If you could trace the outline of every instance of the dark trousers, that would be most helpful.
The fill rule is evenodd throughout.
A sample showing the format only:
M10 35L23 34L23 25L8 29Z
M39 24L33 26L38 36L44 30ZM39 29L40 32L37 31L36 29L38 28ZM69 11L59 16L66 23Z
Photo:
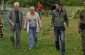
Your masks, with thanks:
M21 31L19 23L16 23L15 26L15 28L10 30L10 34L11 36L10 37L12 44L15 44L14 34L16 31L16 48L19 48L20 47L20 43Z
M61 39L61 51L64 51L65 53L65 33L63 29L65 28L61 27L54 26L54 31L55 39L56 49L60 49L60 45L59 44Z
M82 31L81 29L81 33L82 41L82 47L84 54L85 52L85 29L83 29Z

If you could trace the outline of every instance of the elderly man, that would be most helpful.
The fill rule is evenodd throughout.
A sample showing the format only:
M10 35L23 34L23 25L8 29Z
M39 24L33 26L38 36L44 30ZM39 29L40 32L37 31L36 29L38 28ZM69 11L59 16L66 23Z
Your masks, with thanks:
M21 32L23 21L23 14L19 9L19 4L20 3L16 2L14 4L14 9L10 11L8 16L10 25L10 38L13 46L15 46L14 33L16 30L16 47L17 49L20 48L20 42Z
M85 0L84 2L84 8L80 13L80 18L78 24L79 25L78 29L79 33L81 32L82 41L82 45L83 55L85 55Z

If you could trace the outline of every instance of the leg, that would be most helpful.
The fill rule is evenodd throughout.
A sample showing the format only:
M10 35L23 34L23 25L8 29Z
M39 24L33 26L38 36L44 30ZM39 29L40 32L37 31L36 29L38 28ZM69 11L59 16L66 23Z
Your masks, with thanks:
M59 38L59 30L55 25L54 29L55 41L57 51L58 50L60 50Z
M16 47L17 49L20 48L20 42L21 36L21 32L19 24L16 24Z
M32 48L33 48L33 32L32 28L29 28L29 47Z
M42 10L38 10L38 14L39 14L41 20L41 16Z
M82 43L82 48L84 55L85 55L85 30L83 30L81 31Z
M10 39L13 46L15 46L14 34L15 30L12 30L11 28L10 33Z
M42 19L42 10L38 11L40 12L40 19Z
M37 45L38 40L37 37L36 26L33 31L34 40L34 44Z
M65 51L65 33L62 29L60 32L61 36L61 43L62 49L61 50L63 55L64 55Z

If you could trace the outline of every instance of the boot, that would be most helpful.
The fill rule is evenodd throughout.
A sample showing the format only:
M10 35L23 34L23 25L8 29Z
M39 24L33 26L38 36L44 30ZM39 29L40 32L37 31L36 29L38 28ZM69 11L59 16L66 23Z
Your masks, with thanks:
M82 54L85 55L85 52Z
M59 41L57 41L55 42L56 48L56 50L60 50L60 48Z
M10 38L11 40L12 45L15 47L15 42L14 38Z

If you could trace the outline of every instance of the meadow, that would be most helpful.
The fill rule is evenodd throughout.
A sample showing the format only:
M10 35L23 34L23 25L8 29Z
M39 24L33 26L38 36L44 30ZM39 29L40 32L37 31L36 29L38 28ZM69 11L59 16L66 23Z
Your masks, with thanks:
M27 31L22 30L21 39L21 45L20 49L17 49L11 45L10 40L10 32L9 27L6 28L5 26L5 32L4 30L5 34L4 36L1 40L0 38L0 55L61 55L61 51L57 51L55 48L54 35L53 28L51 26L51 18L50 14L47 18L47 16L43 16L42 19L42 26L43 26L38 34L38 42L39 40L38 44L39 46L38 47L36 46L31 50L29 50L29 46L28 35L26 32ZM66 34L65 32L66 36L65 35L66 46L66 55L82 55L82 42L80 34L78 32L78 19L75 19L71 17L69 17L69 26L66 30ZM77 6L76 8L75 6L69 7L69 6L65 8L68 10L70 9L74 10L75 8L75 10L82 7Z

